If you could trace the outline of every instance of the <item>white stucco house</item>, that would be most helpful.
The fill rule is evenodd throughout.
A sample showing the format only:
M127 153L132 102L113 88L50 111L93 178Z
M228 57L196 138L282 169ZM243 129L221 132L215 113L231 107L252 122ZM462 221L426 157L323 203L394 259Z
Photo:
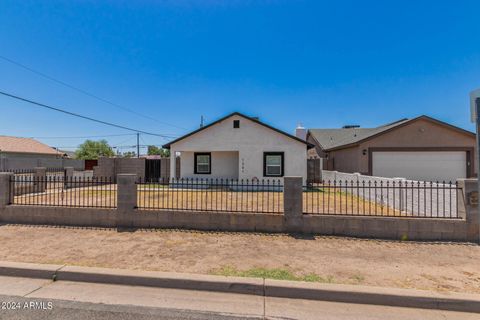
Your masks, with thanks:
M284 176L302 176L306 181L307 171L307 149L315 147L303 140L264 123L255 118L234 112L210 124L200 128L173 141L164 145L174 155L180 152L180 178L227 179L247 179L251 180L274 179L280 179ZM171 156L170 176L175 177L176 167L175 157Z

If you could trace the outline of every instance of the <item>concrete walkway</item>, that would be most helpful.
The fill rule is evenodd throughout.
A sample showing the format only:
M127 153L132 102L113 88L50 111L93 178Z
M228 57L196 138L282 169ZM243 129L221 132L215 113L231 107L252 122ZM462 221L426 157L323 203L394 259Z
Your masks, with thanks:
M429 309L480 313L480 295L445 292L445 293L417 290L351 285L328 284L294 281L284 281L256 278L247 278L178 273L114 269L58 265L50 265L12 262L0 262L0 276L7 276L61 281L61 283L87 283L92 286L96 284L102 284L144 287L144 289L155 288L204 291L209 294L217 294L221 293L249 295L259 298L276 298L299 299L385 306Z
M268 297L254 295L145 287L65 281L54 281L39 279L0 276L0 302L12 302L21 304L18 310L0 310L0 319L77 319L84 318L107 319L232 319L307 319L389 319L393 320L416 319L434 320L441 319L452 319L467 320L480 319L478 314L459 312L369 305ZM30 309L22 307L26 303L36 302L37 306L51 304L51 310Z

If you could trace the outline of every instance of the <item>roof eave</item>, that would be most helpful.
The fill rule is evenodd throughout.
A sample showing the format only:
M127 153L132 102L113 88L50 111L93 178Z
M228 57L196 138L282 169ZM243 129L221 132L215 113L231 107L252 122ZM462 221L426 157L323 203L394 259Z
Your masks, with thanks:
M359 146L361 141L357 142L344 145L333 147L331 148L325 149L323 150L327 152L340 150L342 149L346 149L354 147Z
M10 151L0 150L0 153L13 153L26 154L30 154L47 155L58 155L62 154L61 152L57 152L47 153L41 152L23 151Z
M251 117L245 115L239 112L234 112L205 126L195 130L166 144L161 147L166 149L170 149L172 144L173 144L195 134L199 132L217 124L235 115L240 116L246 119L263 126L275 131L288 137L299 142L306 144L308 150L309 149L314 148L314 145L306 141L271 126Z
M394 130L402 127L421 119L425 119L429 121L434 122L440 125L445 126L451 129L471 136L476 138L476 134L470 131L464 129L436 119L426 115L422 115L417 117L398 124L389 128L355 142L347 144L334 147L333 148L325 149L325 151L335 151L343 149L352 148L350 147L358 146L362 143L369 140L373 139L383 134L385 134Z

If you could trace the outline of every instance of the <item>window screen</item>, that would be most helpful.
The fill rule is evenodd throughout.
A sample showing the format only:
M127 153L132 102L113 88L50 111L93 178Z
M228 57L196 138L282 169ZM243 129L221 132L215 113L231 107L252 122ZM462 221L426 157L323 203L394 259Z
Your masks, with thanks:
M264 175L267 176L283 176L283 164L284 154L282 153L275 153L271 152L273 153L265 153L264 156Z
M209 153L195 153L195 174L210 174L211 172L211 154Z

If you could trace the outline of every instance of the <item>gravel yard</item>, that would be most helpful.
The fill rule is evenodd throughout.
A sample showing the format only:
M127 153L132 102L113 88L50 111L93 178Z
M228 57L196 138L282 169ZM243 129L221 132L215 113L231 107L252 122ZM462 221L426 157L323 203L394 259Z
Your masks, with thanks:
M98 229L63 227L2 225L0 229L0 260L26 262L48 263L133 269L212 274L260 275L265 274L291 274L297 278L312 281L448 291L480 293L480 246L471 244L447 243L426 243L355 239L351 238L322 237L298 238L286 235L249 234L245 233L224 233L166 230L139 230L132 232L118 232L114 229Z

